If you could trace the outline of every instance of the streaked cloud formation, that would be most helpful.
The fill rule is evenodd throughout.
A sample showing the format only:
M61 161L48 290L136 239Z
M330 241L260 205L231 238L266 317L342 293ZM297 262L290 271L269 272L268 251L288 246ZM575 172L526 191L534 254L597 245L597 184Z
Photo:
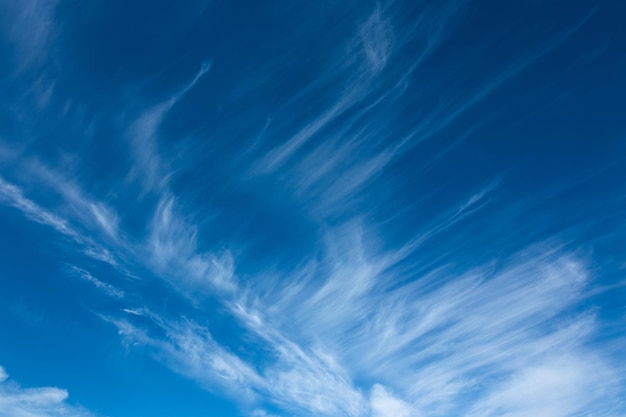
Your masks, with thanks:
M2 241L1 313L9 318L0 327L1 361L20 371L32 386L58 377L82 405L112 417L176 413L184 401L187 415L306 416L389 417L450 416L619 416L624 414L623 260L618 249L626 236L618 215L625 209L622 138L626 127L614 110L626 87L618 71L626 62L615 46L622 35L615 27L618 6L579 0L565 12L553 4L505 5L492 1L396 2L289 6L189 1L183 6L113 2L108 5L26 1L17 5L0 0L3 45L10 52L3 70L0 140L0 224L13 236ZM92 415L69 402L66 389L20 387L0 367L0 417ZM26 304L40 319L29 322L15 312Z

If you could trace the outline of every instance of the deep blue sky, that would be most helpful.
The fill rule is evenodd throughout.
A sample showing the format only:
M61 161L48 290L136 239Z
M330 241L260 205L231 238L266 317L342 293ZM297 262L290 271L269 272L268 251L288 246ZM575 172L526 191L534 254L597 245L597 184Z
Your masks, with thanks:
M620 1L286 1L0 0L0 417L343 416L349 417L492 416L521 417L626 416L626 380L626 257L626 4Z

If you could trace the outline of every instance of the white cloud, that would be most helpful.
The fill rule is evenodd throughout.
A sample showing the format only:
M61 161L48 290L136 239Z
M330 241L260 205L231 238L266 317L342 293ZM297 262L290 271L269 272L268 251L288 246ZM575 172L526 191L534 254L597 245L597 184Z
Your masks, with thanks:
M346 210L350 203L402 153L433 134L435 127L442 128L445 123L440 120L449 112L447 107L426 110L417 127L405 130L393 125L394 104L406 91L412 77L420 65L439 45L448 34L452 18L462 7L458 2L444 2L441 7L423 8L414 27L410 26L407 33L395 34L389 5L376 7L358 27L355 34L344 45L344 53L315 80L303 88L297 99L274 118L284 128L266 131L264 136L273 137L269 142L278 144L256 156L246 178L255 178L261 175L271 175L292 190L296 196L304 200L315 217L325 218ZM426 46L415 60L397 73L385 74L383 69L387 67L395 52L405 47L412 36L418 37ZM310 109L310 103L320 101L320 85L327 85L332 80L331 96L324 97L325 107ZM302 115L296 114L298 110L305 110Z
M392 31L391 26L387 20L383 17L379 6L377 7L370 17L359 29L359 34L363 49L371 71L375 74L381 71L386 65L391 53L392 43Z
M210 390L223 389L241 401L253 403L257 398L262 398L286 409L296 412L330 416L339 415L358 417L367 412L366 398L352 384L345 371L321 352L307 351L264 326L260 331L274 353L275 359L262 366L255 367L216 342L207 328L189 321L173 322L148 312L132 311L128 314L148 317L165 334L163 338L149 336L148 331L127 321L108 320L113 323L129 345L144 346L154 349L154 357L178 373L195 381L200 385Z
M82 279L89 282L101 291L110 296L116 298L123 298L125 293L114 286L108 283L102 281L92 275L89 271L73 266L71 266L71 270L78 274Z
M563 417L582 412L608 410L614 403L602 400L604 395L614 400L619 380L602 351L587 351L584 345L597 326L593 313L571 311L583 299L589 280L584 263L555 246L535 248L520 253L498 269L488 265L464 272L451 273L444 266L419 277L405 261L420 246L387 253L377 249L373 239L356 223L328 235L326 256L289 275L286 285L267 277L249 288L236 290L229 311L260 340L253 342L269 355L260 362L246 360L220 345L205 328L189 321L173 322L149 314L166 337L147 336L148 332L126 322L117 326L128 340L156 348L156 357L178 372L213 390L217 385L254 404L255 398L261 398L295 415L398 417L465 412L474 417L537 415ZM353 379L357 375L374 382L368 399ZM593 369L597 370L597 378L582 377ZM128 310L131 315L145 315L145 311ZM403 283L404 276L411 276L411 284Z
M353 91L348 91L343 96L311 122L305 125L284 143L271 150L256 163L255 169L255 173L269 173L279 169L301 148L313 137L321 131L324 127L349 108L356 100L355 95Z
M454 414L478 417L530 415L564 417L604 409L603 398L614 401L618 378L602 348L585 347L598 324L592 312L578 309L590 281L584 261L550 243L493 264L479 261L472 270L444 261L455 249L442 244L440 264L436 268L426 245L485 205L492 186L474 194L425 228L413 242L396 250L384 250L375 245L375 237L356 221L340 227L328 227L322 249L299 264L305 266L241 283L235 278L235 260L229 250L208 251L200 246L199 231L180 198L172 193L166 151L159 146L160 128L170 109L190 92L210 69L208 61L190 82L165 101L142 112L127 130L135 159L127 179L140 182L157 202L146 223L147 235L127 244L118 215L124 212L89 197L79 186L43 170L43 175L74 210L70 220L26 197L22 189L0 178L0 200L84 246L87 255L117 266L117 253L126 254L119 261L148 268L186 296L218 293L227 310L252 334L241 338L242 351L229 350L207 327L186 319L161 317L144 308L122 308L128 316L123 320L111 319L128 344L145 347L155 359L207 389L224 389L237 399L255 404L259 397L293 414L362 417L399 417ZM391 25L378 7L357 32L356 51L319 78L336 80L339 92L303 122L297 117L274 125L285 127L297 120L291 131L256 160L252 172L278 175L299 195L326 214L367 185L397 157L398 141L416 143L434 135L574 32L567 32L503 67L501 73L469 92L452 87L408 135L388 130L384 119L373 115L405 91L406 78L444 37L447 20L457 6L446 6L439 21L425 12L418 19L427 40L425 50L408 72L401 74L391 89L379 88L375 80L387 68L397 45ZM0 393L10 392L0 402L18 411L22 400L44 407L66 407L67 392L54 388L27 390L3 382ZM123 292L77 267L75 272L104 292L122 298ZM84 230L96 231L107 248L87 238ZM320 92L308 85L302 102ZM265 126L266 136L285 132ZM324 136L335 125L342 125L332 137ZM8 379L0 367L0 382ZM253 415L268 416L258 409ZM26 6L42 4L28 0Z
M325 142L325 138L321 137L327 127L361 103L371 94L376 92L372 82L372 76L377 74L384 68L391 53L392 35L393 30L389 22L383 17L380 9L376 8L370 16L360 27L356 36L357 41L353 40L346 45L346 55L340 63L329 68L327 73L322 75L317 82L327 82L328 78L332 79L340 78L342 87L339 95L331 99L329 105L316 112L318 115L297 127L295 133L290 135L283 143L269 150L256 161L252 170L252 175L275 173L286 165L314 138L319 137L319 142ZM370 104L349 118L348 126L353 124L367 114L370 109L384 97L388 96L390 92L386 90L379 93L374 100L374 105ZM318 89L307 86L304 90L304 96L308 98L319 93ZM391 88L392 92L398 88ZM345 79L340 77L347 75ZM360 59L364 55L365 59Z
M168 189L169 169L165 160L159 150L159 128L174 105L182 100L210 70L212 65L212 61L205 61L194 78L175 93L173 97L154 106L145 111L133 122L128 130L127 135L130 139L131 148L134 158L133 165L127 178L132 181L138 180L143 186L145 191L163 191Z
M332 368L322 361L318 368L337 376L345 376L348 389L332 388L325 398L326 403L348 401L356 390L346 375L359 375L392 388L373 388L370 404L381 414L385 403L408 415L449 414L453 407L478 407L475 416L490 416L486 404L510 402L506 393L519 392L519 410L532 411L533 393L525 397L520 387L532 376L558 374L560 365L535 371L537 364L547 363L559 356L571 358L561 366L580 371L588 360L595 363L607 388L617 386L615 375L608 365L610 358L601 354L587 355L583 347L597 326L593 313L571 311L584 299L589 280L584 264L573 256L561 253L559 248L539 247L520 253L506 265L495 269L489 265L465 272L453 273L444 268L432 270L422 276L414 274L412 266L403 263L407 253L381 253L358 228L341 230L330 237L327 257L275 282L264 281L256 289L257 299L236 306L232 309L245 325L264 337L268 344L286 356L286 346L301 346L304 353L312 342L342 367ZM570 375L565 370L554 380L556 392L566 389L579 394L585 400L568 402L559 397L544 397L554 405L553 415L567 415L588 410L607 409L599 394L608 390L591 390L589 381L578 377L583 371ZM279 390L279 398L307 401L310 412L330 415L344 409L316 409L316 398L312 391L298 397ZM296 368L299 372L285 385L298 387L297 381L333 386L320 375ZM286 361L277 364L279 370L290 370ZM308 355L296 359L306 364L313 359ZM405 276L411 276L410 284L402 283ZM569 380L571 385L558 385ZM505 388L512 383L516 389Z
M381 385L377 384L373 386L370 399L372 413L372 417L415 417L418 415L411 405L395 397L384 387Z
M16 2L9 0L0 0L0 7L8 11L9 17L5 23L3 30L7 31L10 38L17 48L20 59L20 65L22 68L31 64L38 63L47 56L48 48L55 34L54 13L58 0L25 0Z
M242 401L249 401L256 396L257 392L265 387L265 381L254 368L220 345L214 340L208 329L190 321L181 321L177 322L169 321L144 309L140 311L125 309L124 311L134 317L145 317L164 334L165 338L152 337L147 330L124 320L106 319L116 326L119 333L129 345L143 346L151 349L155 358L169 367L175 372L196 382L201 386L210 390L223 389Z
M540 330L553 318L565 311L579 300L586 282L585 270L575 260L549 252L542 256L531 252L522 255L511 267L491 276L485 272L477 271L457 277L448 275L446 284L436 285L437 280L446 281L439 273L426 278L416 286L400 286L397 291L388 291L394 284L388 281L381 288L380 278L393 263L402 259L401 255L382 256L371 252L370 244L362 235L345 240L330 238L328 243L334 247L327 260L333 268L317 270L330 275L322 282L293 281L264 309L247 308L245 301L232 305L233 314L262 339L274 358L256 370L240 358L219 346L204 327L188 323L173 324L159 318L155 320L167 333L166 340L148 338L138 329L122 332L131 339L155 346L172 369L205 385L211 385L211 381L227 386L247 387L284 409L319 415L363 416L370 410L375 416L400 415L417 416L417 409L441 412L459 401L476 383L473 374L482 373L487 381L489 376L526 374L535 362L558 353L569 354L578 349L593 325L593 317L572 317L569 327ZM369 405L350 377L354 371L394 386L394 392L377 383L372 389ZM302 334L284 330L284 319L307 332ZM576 389L587 390L580 380L572 379ZM486 389L496 392L503 386L495 383ZM320 348L307 348L314 339ZM588 395L588 403L598 400ZM476 403L487 397L478 395ZM307 342L304 334L312 336Z
M93 415L79 406L72 405L67 402L69 396L66 390L53 387L33 388L24 388L9 379L7 374L1 366L0 369L0 417L88 417Z
M213 63L211 60L206 60L201 63L201 67L199 71L194 78L177 93L175 97L175 101L179 101L187 95L196 85L204 76L206 74L211 70Z
M571 353L553 357L548 356L538 363L530 365L514 375L476 404L469 417L486 417L496 416L511 417L521 417L531 415L539 417L562 417L587 414L594 415L598 411L594 403L615 395L615 377L602 360L590 353Z
M149 262L156 271L183 293L190 294L196 292L205 293L216 290L232 290L234 285L234 262L228 250L218 254L199 251L197 243L198 228L188 222L180 215L176 206L176 199L172 194L161 200L156 209L150 225L150 235L145 249L151 258Z
M116 211L104 203L88 198L78 185L64 180L61 175L37 163L30 163L30 170L60 194L63 198L63 207L69 207L68 213L73 223L60 216L50 209L43 207L25 196L23 190L0 177L0 203L16 208L31 220L50 227L84 249L82 253L93 259L107 263L128 277L134 277L122 264L140 264L150 269L186 296L193 297L215 291L232 291L235 285L234 261L229 251L225 249L215 253L199 250L197 242L198 228L187 220L178 206L176 196L164 191L163 197L156 206L152 219L148 224L149 234L139 242L128 242L119 228L119 219ZM97 279L90 274L81 272L81 276L109 295L121 298L123 291Z
M76 183L70 180L60 172L51 169L40 162L32 159L27 165L27 169L51 189L56 191L59 195L63 197L66 206L65 210L72 214L71 218L80 220L81 224L87 228L98 230L114 241L119 240L119 218L115 210L104 202L96 200L87 195L83 189Z
M366 402L361 392L353 384L346 371L336 364L325 360L325 352L306 351L288 340L275 340L271 346L278 355L277 361L264 371L264 375L267 380L271 401L287 409L299 410L316 415L334 416L339 415L358 417L367 412Z
M282 409L298 414L362 416L384 416L385 409L401 415L447 414L454 407L464 408L475 417L488 417L505 413L515 417L528 413L561 416L605 408L600 401L603 394L613 399L618 380L602 350L587 352L583 346L598 325L592 313L572 310L584 297L590 278L582 261L551 243L520 253L496 268L489 264L467 271L458 271L447 265L425 269L416 261L427 240L460 221L486 198L489 188L454 209L423 233L426 238L395 251L383 251L376 243L376 237L365 230L362 223L354 222L328 231L323 252L292 272L249 282L245 288L233 280L234 261L228 254L224 259L198 249L196 227L181 214L173 195L161 200L150 223L150 234L146 244L128 252L140 261L151 267L184 293L204 288L221 291L231 313L261 341L266 356L258 364L221 345L206 328L190 320L172 320L149 314L146 309L125 309L133 318L149 317L159 331L155 333L127 320L114 321L126 341L147 347L156 359L207 389L224 389L234 397L253 404L261 397ZM0 198L37 222L47 224L69 237L75 230L24 196L20 189L1 180ZM357 377L373 382L369 399L355 382ZM584 366L589 361L602 379L581 378L589 369ZM86 272L82 276L104 291L112 289ZM546 383L543 391L529 389L540 380ZM555 361L560 355L566 362Z
M5 181L1 176L0 179L0 200L4 203L20 210L30 219L38 223L52 227L58 232L66 236L76 240L80 239L79 235L73 228L68 225L66 221L49 212L24 196L22 190L18 187Z
M139 180L146 190L160 189L165 187L167 179L167 170L158 149L158 130L164 118L175 102L175 98L159 104L147 110L132 123L127 134L130 139L130 143L134 157L133 165L127 178L132 181Z
M81 232L70 223L70 222L38 204L25 196L21 188L6 181L0 175L0 203L13 207L19 210L30 220L47 226L84 248L83 253L90 257L117 267L118 263L109 250Z
M442 75L442 79L446 80L452 76L456 79L450 83L451 87L447 85L439 85L436 93L440 104L432 108L423 115L419 124L414 129L410 140L407 145L412 146L432 137L449 126L462 115L508 83L541 58L565 42L581 28L595 13L597 9L592 9L584 18L541 43L531 48L524 53L507 60L494 73L475 84L475 88L467 90L466 74L454 75ZM462 7L463 2L452 2L443 8L447 16L442 17L445 23L454 13L456 8ZM439 43L440 39L428 47L429 51L426 55ZM484 47L489 47L492 40L486 40ZM423 57L421 57L410 72L414 71ZM482 76L485 74L473 74ZM435 25L440 24L435 21ZM441 30L446 25L442 25Z
M279 417L274 414L271 414L261 409L254 409L250 415L252 417Z

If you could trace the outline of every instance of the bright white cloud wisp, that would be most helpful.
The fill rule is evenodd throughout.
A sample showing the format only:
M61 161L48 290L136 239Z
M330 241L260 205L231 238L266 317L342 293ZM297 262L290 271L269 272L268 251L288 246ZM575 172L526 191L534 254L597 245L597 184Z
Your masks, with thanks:
M66 400L68 399L68 391L54 387L28 388L21 387L10 379L4 368L0 366L0 417L89 417L93 415L80 407L68 404Z

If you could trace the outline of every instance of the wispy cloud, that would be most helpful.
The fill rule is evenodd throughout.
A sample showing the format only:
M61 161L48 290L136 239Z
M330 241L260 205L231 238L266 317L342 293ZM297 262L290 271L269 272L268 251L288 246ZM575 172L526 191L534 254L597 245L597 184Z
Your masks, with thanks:
M133 164L128 176L129 181L139 181L146 191L156 191L167 190L167 183L171 172L159 149L159 129L171 108L183 99L210 70L212 65L212 61L205 61L194 78L180 89L169 99L153 106L141 113L131 124L126 134L129 138L133 157Z
M373 88L373 76L377 74L384 68L391 53L393 33L391 25L382 15L381 9L377 8L365 22L360 25L356 39L350 41L346 48L351 50L341 63L330 68L331 74L325 75L320 78L334 77L348 75L347 80L343 82L344 88L338 98L332 100L332 104L320 112L319 115L299 128L297 132L289 137L286 141L270 150L256 162L253 172L265 174L274 172L282 167L313 138L320 134L332 123L349 110L356 106L369 96ZM315 94L315 89L309 94ZM340 67L347 66L347 70Z
M102 281L92 275L89 271L71 265L71 270L75 273L79 275L83 279L91 283L98 289L108 295L112 297L120 299L124 297L124 292L118 289L114 286L108 283Z
M359 35L364 53L372 73L376 74L383 70L386 65L392 50L393 40L393 33L390 24L382 15L380 7L377 7L368 19L363 23L359 29Z
M197 242L198 230L193 224L189 224L179 212L176 206L176 199L172 194L161 200L156 209L150 225L150 235L145 249L151 258L150 263L155 269L159 273L181 291L193 293L197 292L205 294L217 290L232 290L234 285L234 263L232 256L228 250L223 250L221 254L200 251Z
M473 87L467 88L468 80L476 75L463 73L455 66L431 85L411 89L413 98L404 97L410 83L417 83L423 71L423 65L453 30L453 18L464 9L464 2L449 2L438 7L426 8L420 13L421 25L410 30L410 35L395 36L391 19L385 16L390 10L378 7L358 29L357 41L351 41L342 65L352 69L345 72L333 66L321 79L336 77L343 88L337 98L329 99L329 105L307 117L308 122L298 124L295 133L289 134L285 128L266 134L275 137L280 144L268 150L254 161L251 176L273 174L297 195L310 202L314 211L323 216L345 208L351 197L363 190L397 159L418 145L435 137L546 55L568 40L593 16L594 10L580 20L522 54L511 56L502 63L491 76L472 83ZM379 74L397 52L408 46L414 37L423 38L426 45L422 54L402 72L383 75ZM414 118L414 124L404 129L392 125L393 111L399 100L414 102L419 116ZM472 59L480 59L491 40L487 39ZM453 141L450 147L458 146L464 139ZM311 87L312 94L318 94L318 90ZM434 103L427 107L422 103Z
M376 383L372 389L371 400L372 417L412 417L418 415L411 405L395 397L384 387Z
M39 63L42 59L46 57L50 43L55 34L54 13L58 0L26 0L18 2L14 2L10 0L1 0L0 6L7 14L3 27L3 31L7 31L10 38L16 47L21 69L32 64Z
M564 354L545 358L522 370L505 382L498 389L488 393L467 415L472 416L494 416L519 417L531 414L540 417L562 417L576 415L587 412L593 415L605 413L611 409L611 405L605 410L597 410L598 402L613 395L610 388L615 382L615 375L603 360L591 354L581 356Z
M506 84L510 82L537 61L564 43L582 27L587 23L597 10L593 9L585 16L575 23L530 49L524 53L511 58L493 74L475 86L469 93L463 92L468 74L459 73L456 81L451 86L441 85L436 94L440 97L439 104L426 113L420 122L409 136L410 140L403 141L402 145L411 147L428 139L441 132L470 109L477 105Z
M279 417L274 414L271 414L261 409L256 409L255 411L254 409L250 415L252 417Z
M455 168L431 178L412 180L419 170L412 157L433 140L569 39L592 17L595 11L518 53L509 51L487 71L463 63L482 60L499 37L493 35L459 55L459 65L440 65L438 50L454 34L454 19L470 2L451 1L420 6L404 16L394 3L373 8L342 34L332 60L272 112L253 148L243 152L238 145L216 156L226 168L205 170L214 177L208 185L196 174L185 176L174 169L165 124L177 104L192 99L212 67L212 61L203 61L198 72L184 85L148 105L136 102L103 115L124 123L114 127L115 144L130 151L107 182L105 196L79 172L52 168L33 158L25 161L13 147L0 145L0 160L21 159L14 165L21 174L0 176L0 203L15 208L31 221L51 228L79 249L75 252L106 263L116 272L146 275L141 287L122 280L110 281L96 269L68 260L69 271L124 307L108 315L96 313L115 327L127 349L137 349L207 390L223 392L253 417L294 416L408 417L442 415L485 417L607 415L618 407L626 374L615 345L596 337L602 330L601 316L587 300L597 280L587 256L560 242L558 231L552 240L513 242L516 250L499 249L514 240L494 240L484 248L473 234L484 228L518 229L529 226L497 223L490 218L500 213L493 203L506 192L507 182L491 171L487 179L460 178ZM67 402L67 392L56 388L24 389L12 382L0 366L0 415L82 415ZM18 47L32 49L33 57L45 55L45 45L52 32L53 4L30 0L16 6L0 0L1 8L14 11L18 21L41 25L34 33L12 34ZM240 249L256 239L257 232L270 234L271 256L260 260ZM377 209L383 205L408 224L396 235L383 228ZM433 145L437 161L477 131L477 127ZM207 235L207 206L197 207L189 196L210 195L211 213L223 234ZM254 215L274 208L274 204L288 205L294 218L276 215L276 229ZM450 180L456 188L443 203L421 184L436 187ZM272 256L297 246L298 255L277 267ZM40 105L43 110L59 86L43 83ZM386 202L381 188L396 190L411 203ZM311 228L285 238L275 230L305 224ZM258 179L254 203L247 203L246 187ZM205 171L185 159L179 171ZM418 195L431 204L429 210L418 210ZM236 123L223 116L226 133ZM252 222L250 229L240 233L238 224ZM168 305L155 307L163 293ZM475 219L471 234L464 226ZM535 213L522 203L526 215Z
M48 167L36 160L31 160L26 165L28 170L32 172L41 182L61 195L66 203L68 211L72 211L72 217L80 220L83 225L96 229L98 229L111 239L115 241L120 239L119 232L119 217L113 208L104 202L88 197L78 184L68 179L59 172Z
M105 318L115 325L126 342L133 345L150 349L155 358L162 362L176 372L195 381L204 388L211 390L222 389L243 400L252 401L261 389L265 388L265 381L253 367L243 361L237 356L216 342L207 328L189 320L177 321L170 321L144 309L140 310L131 310L125 309L124 311L135 318L144 318L148 320L149 326L144 323L143 327L124 319ZM163 337L158 337L150 333L149 328L157 330Z
M84 254L90 257L117 267L118 263L109 250L81 232L73 226L65 219L42 207L29 198L25 197L21 188L8 182L0 176L0 201L4 204L15 208L19 210L28 218L33 221L50 227L63 236L78 244L82 249Z
M5 370L0 365L0 416L13 417L88 417L94 415L81 407L69 404L66 400L68 399L68 391L54 387L30 388L23 388L11 380Z
M569 415L576 412L607 410L613 403L606 401L607 396L616 402L617 374L610 371L611 352L601 356L585 347L597 326L593 313L572 311L585 296L588 278L584 265L574 257L546 248L537 248L520 254L506 267L494 269L488 266L456 275L443 269L434 270L409 284L401 284L403 272L394 280L396 261L401 267L403 256L368 255L358 248L351 257L344 247L339 247L340 257L331 256L314 271L305 272L308 281L294 280L301 273L292 274L288 285L278 293L267 294L266 308L248 315L244 322L261 334L276 333L324 346L329 355L357 375L393 388L397 395L384 398L385 391L373 386L372 410L385 401L407 415L458 412L477 408L476 415L492 416L484 404L490 404L501 411L512 404L507 396L517 391L507 388L557 357L568 357L572 369L587 367L587 363L597 361L602 377L591 382L587 379L546 379L544 389L535 391L540 401L553 402L550 392L558 392L563 381L571 381L573 392L587 392L585 402L569 402L557 397L552 415ZM516 398L519 416L533 412L536 402L527 401L522 390ZM266 338L275 346L283 346L281 339L274 335ZM305 381L324 380L311 375L301 374ZM301 396L314 403L313 397Z
M206 74L211 70L213 63L211 60L206 60L201 63L201 68L193 79L179 91L176 94L173 99L176 101L179 101L187 95L196 85L204 76Z
M29 199L24 196L22 190L18 187L5 181L4 179L0 177L0 197L4 203L20 210L29 218L35 222L49 226L65 236L75 239L80 239L79 234L64 220L47 211Z
M57 209L43 207L25 196L23 190L0 177L0 202L18 209L31 220L50 227L81 248L83 254L91 258L108 264L128 277L134 277L130 271L136 264L147 268L182 293L192 298L216 291L232 291L235 280L234 261L228 248L218 249L214 252L201 250L197 242L198 228L189 220L173 194L163 191L163 196L155 207L152 217L146 225L149 234L137 241L130 241L120 229L118 213L107 204L87 196L77 184L67 180L60 174L38 163L31 164L29 171L35 173L40 182L58 193L62 202ZM98 280L85 270L78 268L81 275L109 295L120 298L124 291Z
M111 320L128 343L154 349L154 357L169 366L176 372L196 381L202 386L212 390L221 389L252 405L262 398L286 409L299 412L334 415L360 416L367 411L366 402L361 393L353 387L346 375L330 359L312 351L308 352L276 333L264 333L267 341L271 340L276 360L258 369L217 343L213 338L208 329L188 320L172 322L151 313L132 311L133 316L147 317L165 337L156 337L149 335L149 326L139 327L124 320Z
M434 7L424 7L419 14L419 25L410 27L407 33L395 34L394 20L402 20L402 16L394 15L391 6L377 6L357 27L354 35L344 42L345 53L310 85L303 87L302 97L284 110L285 128L265 132L266 137L275 138L270 143L279 143L256 157L249 176L272 175L310 205L310 209L318 217L324 217L350 207L351 198L361 192L408 150L434 133L424 134L423 130L437 122L449 109L429 109L417 116L414 126L407 128L394 125L396 107L401 100L410 100L405 95L424 63L453 31L452 19L463 7L463 2L448 2ZM412 44L415 36L424 43L422 52L400 71L383 71L400 51L417 47ZM324 99L329 104L319 109L309 109L306 100L317 102L321 89L335 95ZM428 87L414 88L412 94L417 94L412 100L430 100L427 95ZM330 80L341 88L324 89L317 88ZM293 116L306 108L306 123ZM289 124L292 119L299 122Z
M590 282L584 262L556 247L539 247L520 253L503 266L484 265L473 270L454 273L451 267L434 269L405 283L403 276L414 274L404 264L408 252L383 253L357 228L343 230L346 238L329 237L327 256L289 274L289 282L265 281L240 292L230 305L231 313L260 340L242 343L260 343L269 354L255 366L220 345L207 329L189 321L175 322L149 315L164 337L148 336L150 328L117 321L118 330L128 339L157 349L156 357L176 371L210 387L212 382L230 391L233 385L247 392L252 405L259 397L297 415L410 416L459 412L484 417L509 412L514 416L535 412L559 416L608 410L615 404L619 377L612 367L611 351L601 353L586 346L597 326L593 311L576 311ZM354 382L356 378L374 381L368 396ZM598 378L579 378L590 365L598 370ZM584 401L568 401L568 397L586 393ZM541 378L543 389L533 389L533 378ZM555 376L559 367L565 366L573 372ZM561 366L556 358L566 360Z

